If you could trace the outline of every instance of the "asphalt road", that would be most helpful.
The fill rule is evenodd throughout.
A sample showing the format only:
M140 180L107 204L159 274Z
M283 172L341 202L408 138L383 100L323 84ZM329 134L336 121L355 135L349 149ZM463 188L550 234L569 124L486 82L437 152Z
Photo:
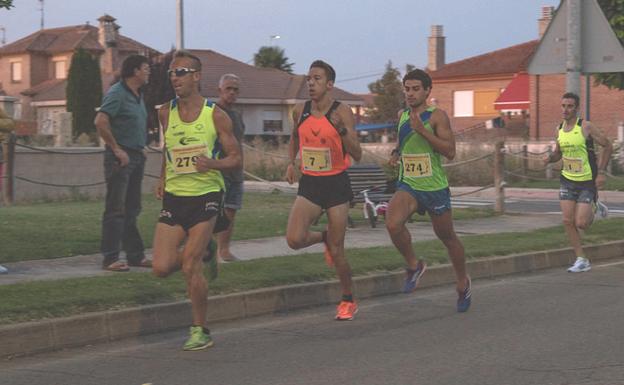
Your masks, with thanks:
M455 293L452 287L442 287L418 291L411 295L395 295L363 301L355 322L333 322L333 307L325 307L213 325L215 347L201 352L182 352L180 348L186 334L184 330L118 342L0 362L0 384L23 385L70 385L79 384L143 385L188 385L201 384L240 385L355 384L473 384L477 385L616 384L624 384L624 259L594 267L591 272L573 275L559 269L536 274L473 282L474 304L468 313L458 314L454 310Z

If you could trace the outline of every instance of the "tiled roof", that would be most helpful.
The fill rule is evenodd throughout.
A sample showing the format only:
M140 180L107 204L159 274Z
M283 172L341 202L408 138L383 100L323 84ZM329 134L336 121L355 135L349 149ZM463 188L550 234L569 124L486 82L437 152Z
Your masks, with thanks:
M32 96L32 101L41 101L62 100L66 99L65 92L67 84L66 79L50 79L52 80L47 80L33 87L23 91L22 94L29 96Z
M525 71L528 65L530 59L538 46L539 40L531 41L476 56L447 64L438 70L430 73L431 77L435 80L473 76L503 74L514 74L520 71Z
M29 52L41 52L49 54L53 54L71 51L80 48L93 51L103 51L104 49L98 40L98 28L87 24L81 25L47 29L41 30L0 48L0 55L15 54ZM117 46L120 51L129 51L142 52L149 55L157 55L159 52L143 44L122 35L118 35L118 44Z
M304 75L295 75L275 69L265 68L259 68L234 59L211 50L189 50L195 55L199 57L202 62L202 73L201 90L203 95L214 98L218 97L217 85L221 75L232 72L241 78L242 85L239 99L260 99L283 100L291 99L304 100L309 98ZM362 99L358 96L335 87L333 95L335 99L355 104L362 104Z

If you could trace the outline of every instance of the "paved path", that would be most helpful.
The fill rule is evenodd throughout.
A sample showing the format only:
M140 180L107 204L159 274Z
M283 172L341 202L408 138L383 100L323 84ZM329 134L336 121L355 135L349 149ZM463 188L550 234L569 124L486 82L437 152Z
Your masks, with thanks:
M186 385L204 384L253 385L389 384L500 385L584 384L589 385L622 384L624 380L624 332L621 321L624 317L624 263L620 261L595 264L591 272L576 275L557 269L532 274L474 281L473 306L466 314L455 313L455 289L450 285L417 291L411 295L393 295L362 300L357 318L351 322L336 322L332 320L334 305L211 325L216 346L201 352L183 352L180 348L188 331L181 330L0 362L1 383L16 385L117 385L121 384Z
M37 260L3 264L10 270L9 274L0 275L0 285L29 281L59 279L112 274L124 274L104 271L100 269L101 257L96 254L45 260ZM521 215L508 215L472 220L455 221L455 227L458 235L481 234L518 231L528 231L539 228L557 225L561 223L560 215L545 215L532 213ZM267 238L238 241L232 243L232 252L241 259L245 260L275 256L323 252L322 245L317 245L298 251L291 250L286 243L284 237ZM363 248L392 245L384 226L372 230L363 224L357 228L347 231L346 244L348 248ZM509 188L505 190L506 197L510 199L516 198L529 199L557 199L558 190ZM268 183L254 182L244 182L247 191L271 191L276 188L294 194L297 187L290 186L285 182ZM426 240L436 238L429 223L413 223L408 225L414 241ZM601 198L608 202L624 203L624 192L601 192ZM467 196L475 198L494 199L494 189L487 189L483 191ZM478 189L471 187L451 188L453 194L460 194ZM137 271L149 271L143 268L132 268Z
M37 260L4 264L10 270L9 274L0 275L0 284L9 284L29 281L59 279L112 274L124 274L104 271L100 269L101 257L95 254L44 260ZM538 228L559 225L561 220L559 216L551 215L505 215L493 217L470 220L455 221L456 232L460 235L483 234L520 231L530 231ZM284 255L290 255L323 252L323 247L319 244L299 251L292 250L287 246L284 236L267 238L238 241L234 241L232 245L232 252L242 260L246 260ZM391 241L384 226L373 229L362 224L358 228L348 230L346 238L346 244L348 248L366 248L374 246L391 246ZM408 223L414 241L434 239L434 234L429 223ZM137 271L150 271L143 268L132 268Z

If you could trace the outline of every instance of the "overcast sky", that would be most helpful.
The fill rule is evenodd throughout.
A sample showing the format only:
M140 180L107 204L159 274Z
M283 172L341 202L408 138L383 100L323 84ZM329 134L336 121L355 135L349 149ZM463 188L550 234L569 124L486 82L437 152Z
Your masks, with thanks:
M302 0L184 0L185 30L185 48L211 49L244 62L251 62L253 55L260 46L274 44L284 48L297 73L306 73L309 65L315 59L323 59L333 65L337 72L338 86L351 92L362 93L368 91L367 84L377 79L389 60L402 70L407 62L423 68L427 63L427 39L432 24L443 24L446 40L446 63L532 40L537 38L537 22L543 5L558 5L558 0ZM122 34L164 52L169 50L176 42L176 0L44 0L45 28L82 24L88 22L97 26L97 18L106 13L116 18ZM39 0L14 0L15 7L8 11L0 9L0 27L4 27L8 44L40 29L41 14ZM280 35L281 39L271 39L271 35Z

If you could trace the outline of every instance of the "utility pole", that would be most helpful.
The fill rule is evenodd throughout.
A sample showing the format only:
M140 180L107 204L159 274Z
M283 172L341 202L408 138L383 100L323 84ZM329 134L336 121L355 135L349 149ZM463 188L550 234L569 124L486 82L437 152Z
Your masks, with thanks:
M40 6L40 12L41 16L40 21L40 29L44 30L44 0L39 0Z
M581 0L567 0L567 27L566 52L567 56L566 63L566 91L575 93L576 95L580 95L580 78L582 66L581 25Z
M183 18L184 20L183 11L183 0L176 0L176 10L177 16L176 21L177 19L176 26L176 48L179 50L184 48L184 27Z

